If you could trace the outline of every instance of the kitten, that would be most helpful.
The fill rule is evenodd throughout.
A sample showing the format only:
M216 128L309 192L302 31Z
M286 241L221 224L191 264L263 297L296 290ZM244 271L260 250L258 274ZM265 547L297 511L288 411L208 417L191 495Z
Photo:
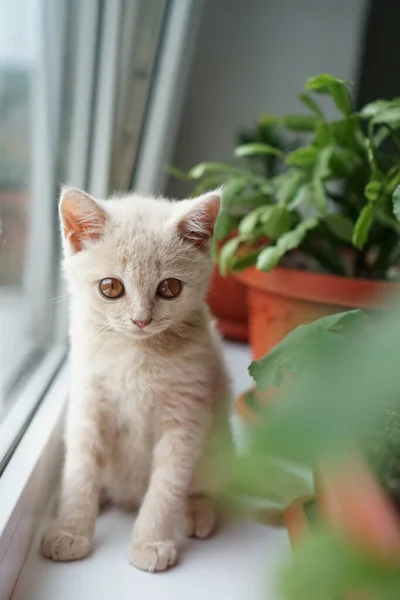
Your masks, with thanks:
M140 508L134 525L129 553L130 562L142 570L161 571L176 563L178 554L174 536L178 519L185 514L187 535L207 538L215 528L216 516L212 496L223 480L219 450L230 451L228 416L229 387L220 349L220 341L211 321L204 300L212 268L210 249L214 226L220 207L220 193L213 192L192 200L176 202L133 195L99 202L78 189L64 188L61 196L60 211L64 248L64 265L71 298L70 319L70 354L71 386L66 425L66 454L57 520L44 535L41 547L44 557L62 561L80 559L89 554L100 502L103 497L127 508Z

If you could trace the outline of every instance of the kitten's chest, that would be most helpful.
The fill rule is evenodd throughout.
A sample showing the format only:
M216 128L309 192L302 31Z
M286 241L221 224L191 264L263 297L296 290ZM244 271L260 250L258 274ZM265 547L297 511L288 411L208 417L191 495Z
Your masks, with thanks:
M141 429L143 434L145 429L149 435L157 436L158 426L162 412L163 400L168 384L168 367L163 362L145 352L138 351L134 348L127 347L123 353L109 357L107 371L102 375L106 395L110 397L114 405L119 428Z

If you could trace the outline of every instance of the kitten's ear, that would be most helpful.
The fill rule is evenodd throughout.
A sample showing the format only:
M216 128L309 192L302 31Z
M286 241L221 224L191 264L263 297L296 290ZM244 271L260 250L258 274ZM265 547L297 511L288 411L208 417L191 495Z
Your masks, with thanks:
M213 236L215 224L220 210L221 202L221 194L219 190L216 190L203 195L188 202L188 208L180 218L177 225L180 236L187 241L200 248L207 244Z
M102 236L106 219L106 215L94 198L77 188L63 187L61 191L59 210L62 227L62 231L64 239L74 253L79 252L84 248L85 241L96 241Z

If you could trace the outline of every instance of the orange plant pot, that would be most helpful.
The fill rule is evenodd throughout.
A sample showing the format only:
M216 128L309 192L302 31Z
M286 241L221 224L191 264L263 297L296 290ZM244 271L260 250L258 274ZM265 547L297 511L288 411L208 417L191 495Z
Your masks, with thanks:
M325 522L336 535L347 538L348 542L362 549L369 556L379 562L398 569L400 557L400 521L394 506L361 456L354 456L335 470L321 471L317 478L316 495L316 505L319 517ZM306 498L294 502L285 512L284 517L286 526L292 546L296 547L311 532L312 526L306 510L306 502L310 499ZM364 591L353 590L344 597L349 600L361 599L366 600L372 597Z
M371 280L354 279L286 268L278 267L267 273L252 268L235 275L236 280L247 287L247 300L249 312L249 337L254 358L259 360L297 326L346 309L359 308L368 310L383 308L387 298L400 289L397 284Z
M310 529L309 521L306 513L305 504L306 500L299 499L292 503L284 512L284 521L289 537L292 546L295 546L306 536Z
M219 330L224 337L237 341L248 341L248 320L247 291L246 286L232 276L222 277L219 272L217 267L215 267L213 273L207 299L208 304L213 315L217 318Z

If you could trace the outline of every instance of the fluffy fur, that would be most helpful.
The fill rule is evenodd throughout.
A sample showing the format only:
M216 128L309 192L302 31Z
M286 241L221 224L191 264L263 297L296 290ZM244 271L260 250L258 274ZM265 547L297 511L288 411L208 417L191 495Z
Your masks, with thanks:
M55 560L76 560L89 554L100 502L106 498L126 508L140 509L132 533L129 555L132 564L147 571L162 571L177 562L178 552L175 540L176 524L185 516L187 534L201 538L209 536L215 527L216 515L212 495L222 483L220 448L231 451L227 413L229 390L218 337L204 302L212 267L209 254L214 225L220 206L219 193L211 193L194 200L173 202L134 195L99 201L78 190L66 188L62 193L60 209L65 255L64 265L71 299L70 322L70 352L71 386L65 434L66 454L58 517L42 539L42 555ZM126 288L122 298L107 300L99 293L99 281L108 277L118 278ZM183 281L182 293L172 301L156 296L157 285L169 277ZM139 328L133 322L150 320L148 327Z

